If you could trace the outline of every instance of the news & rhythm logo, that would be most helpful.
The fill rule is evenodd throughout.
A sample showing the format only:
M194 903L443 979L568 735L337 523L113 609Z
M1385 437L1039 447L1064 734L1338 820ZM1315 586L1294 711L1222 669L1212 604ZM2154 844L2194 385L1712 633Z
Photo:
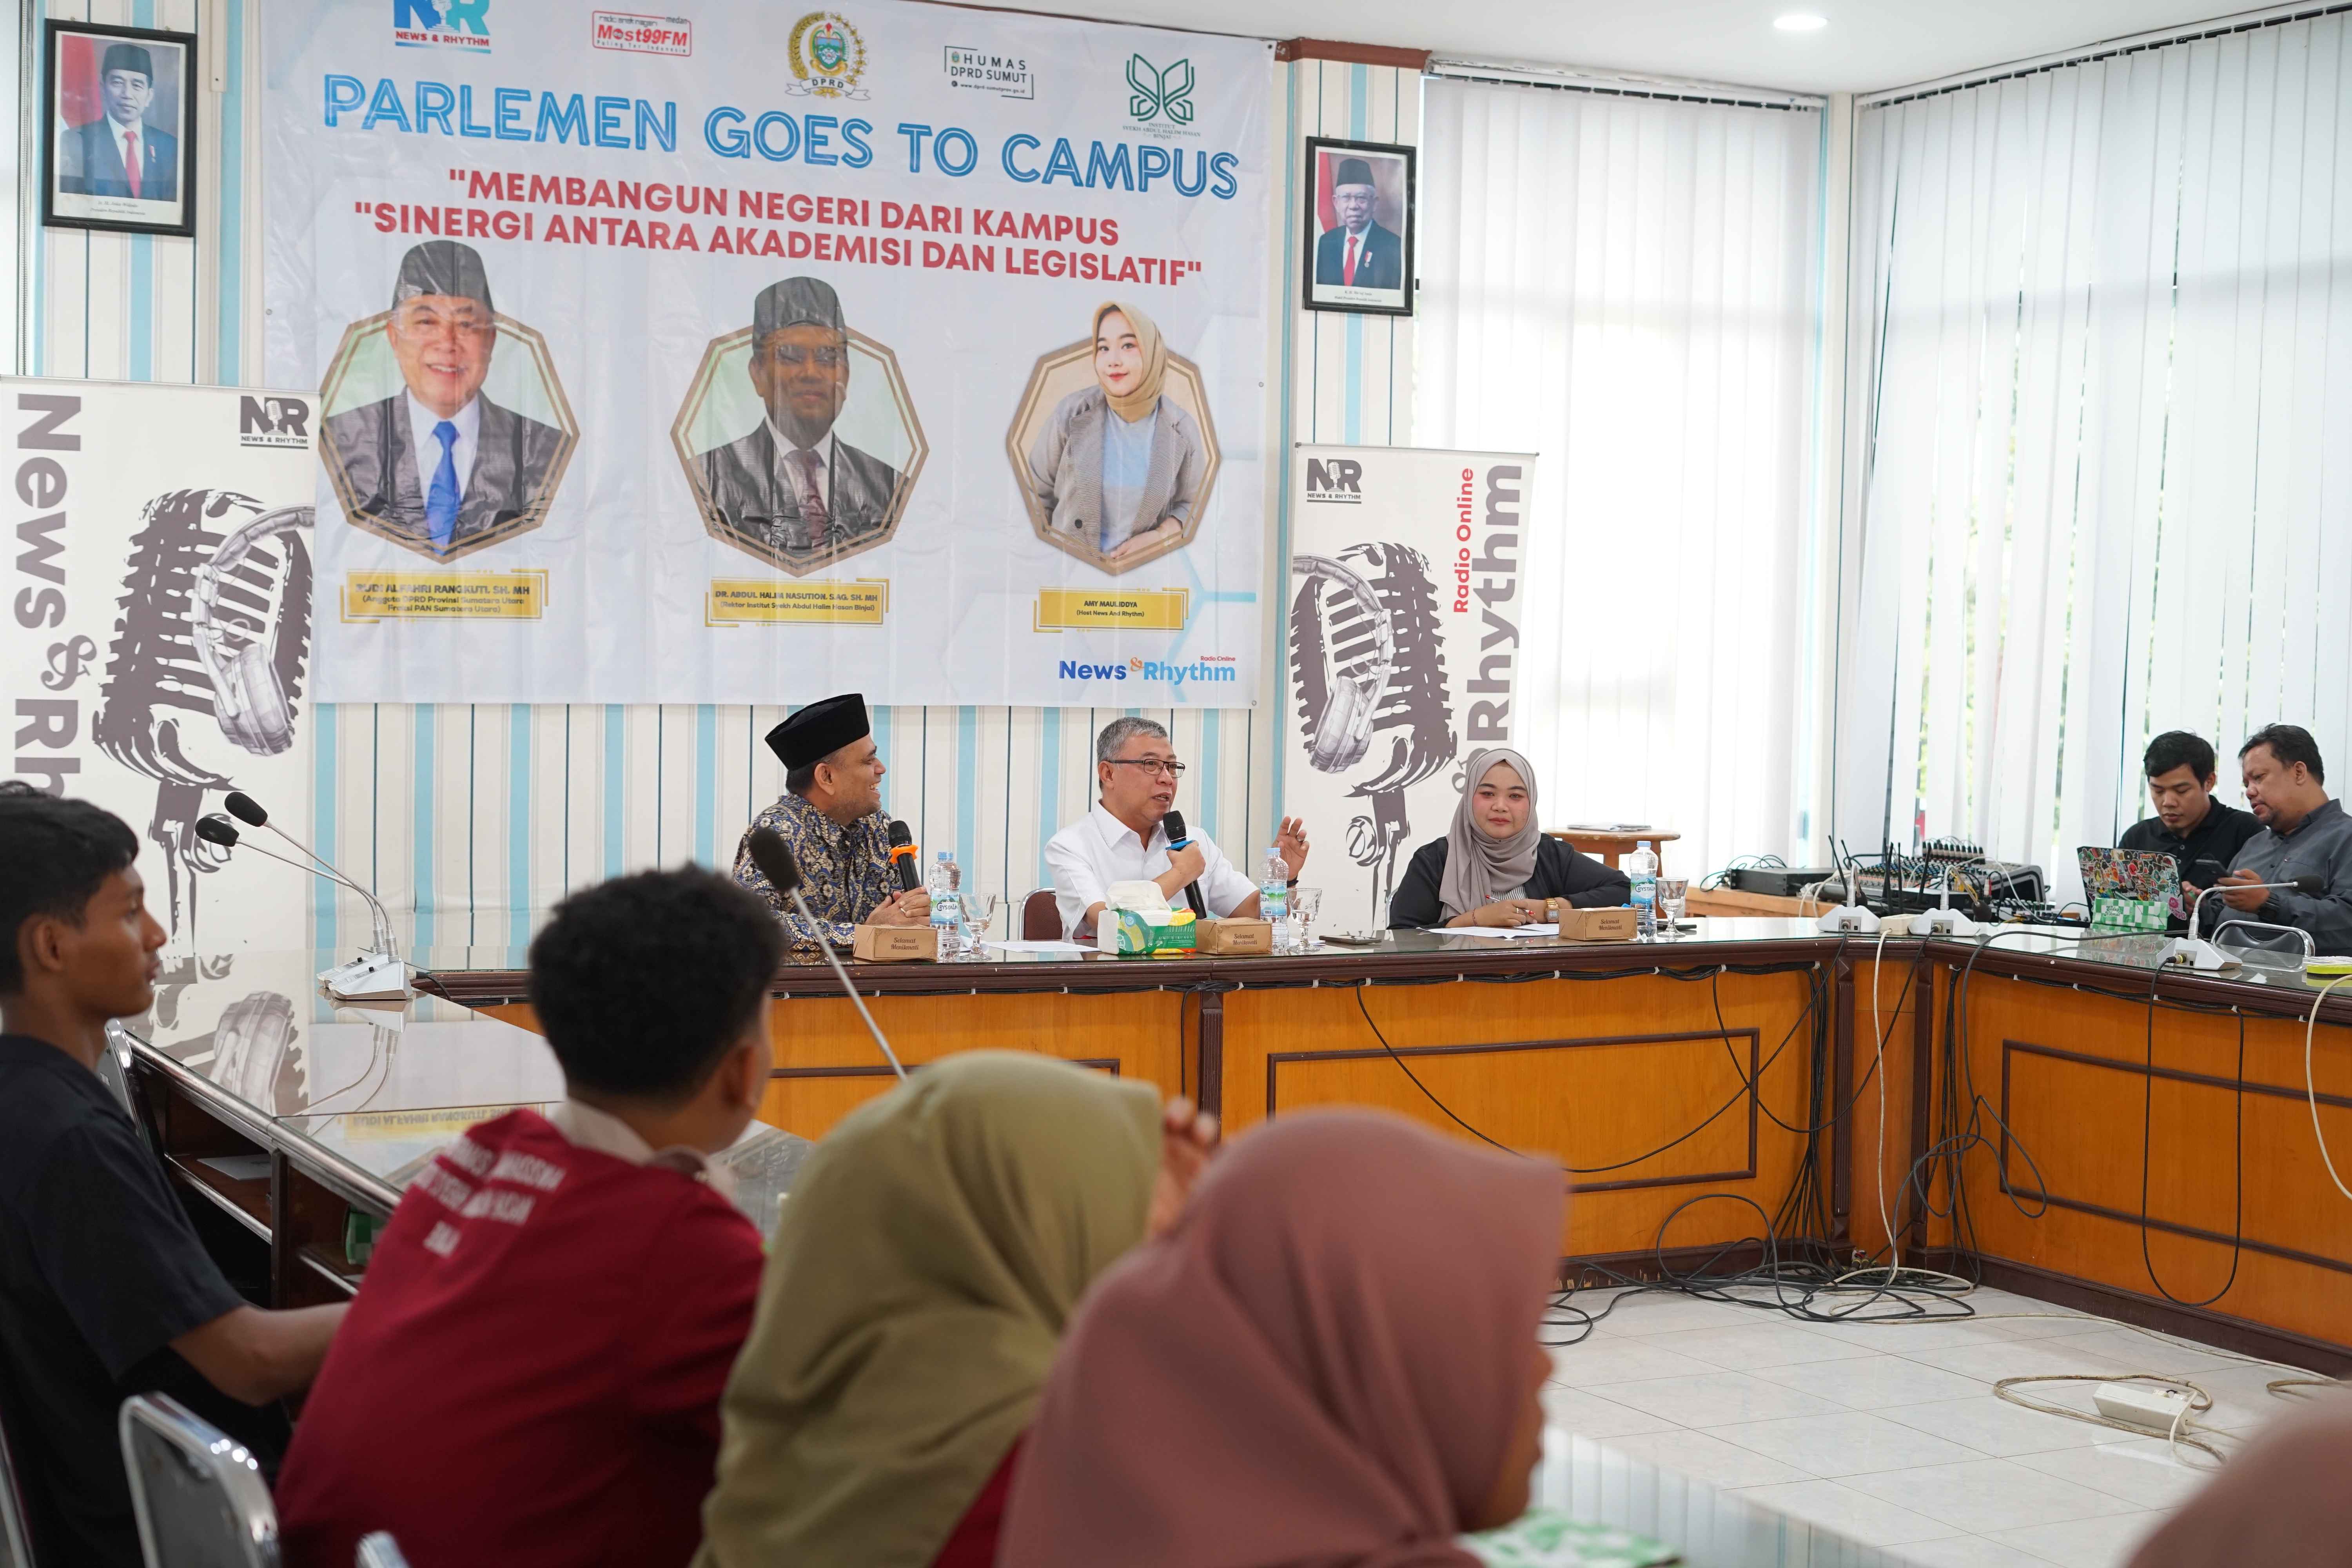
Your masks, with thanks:
M1184 663L1132 657L1123 662L1099 662L1067 659L1057 660L1057 675L1059 679L1092 682L1137 680L1181 689L1187 684L1234 684L1238 682L1238 661L1234 657L1207 655Z
M1131 56L1126 68L1126 79L1130 90L1129 114L1132 121L1142 125L1162 118L1171 125L1190 126L1193 118L1192 92L1197 81L1190 58L1181 58L1161 70L1139 53Z
M306 448L311 444L308 426L311 416L309 404L299 398L244 396L240 398L239 445L247 447Z
M491 0L393 0L393 25L395 45L403 47L454 47L487 53L492 45L487 16Z
M1354 505L1362 503L1361 481L1363 468L1360 462L1349 458L1308 458L1306 465L1305 499L1309 503L1342 504Z
M866 99L870 94L858 85L867 65L867 52L860 33L845 17L835 12L816 12L804 15L794 26L788 40L788 62L794 79L782 85L788 93L829 98Z

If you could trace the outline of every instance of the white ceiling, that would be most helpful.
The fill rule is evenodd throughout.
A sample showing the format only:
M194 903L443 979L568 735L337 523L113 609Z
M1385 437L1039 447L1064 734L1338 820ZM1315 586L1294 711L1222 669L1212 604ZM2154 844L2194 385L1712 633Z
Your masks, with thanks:
M1346 6L1309 0L993 0L1020 8L1271 37L1306 37L1427 49L1446 57L1546 62L1810 92L1878 90L2209 18L2230 0L1355 0ZM1773 17L1795 10L1824 16L1830 26L1811 34L1782 33L1772 27Z

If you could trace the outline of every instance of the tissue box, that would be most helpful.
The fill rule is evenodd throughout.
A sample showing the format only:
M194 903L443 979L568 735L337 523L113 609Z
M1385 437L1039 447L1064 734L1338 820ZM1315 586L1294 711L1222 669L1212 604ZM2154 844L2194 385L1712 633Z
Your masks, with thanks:
M1588 942L1631 942L1639 939L1639 913L1631 906L1576 909L1559 902L1555 907L1560 939Z
M1106 910L1099 918L1100 951L1116 957L1172 956L1194 951L1197 924L1189 910L1140 910L1118 909Z
M1201 953L1215 955L1270 955L1273 951L1273 922L1260 919L1225 919L1202 920L1196 922L1196 949Z
M871 962L937 961L938 941L935 930L928 925L918 927L860 925L854 928L853 951L856 959Z

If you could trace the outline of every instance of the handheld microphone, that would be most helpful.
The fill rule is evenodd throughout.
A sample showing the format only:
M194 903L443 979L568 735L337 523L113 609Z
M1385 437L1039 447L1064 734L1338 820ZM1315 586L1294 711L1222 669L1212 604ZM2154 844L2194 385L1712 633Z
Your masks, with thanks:
M779 893L789 899L802 917L820 931L824 923L812 913L801 891L802 878L789 846L774 830L765 827L753 828L747 840L747 850L753 862ZM903 1081L907 1073L827 942L819 935L818 945L894 1072ZM894 838L901 825L893 823Z
M921 886L918 849L910 831L903 821L893 818L888 825L889 858L893 864L901 891L915 891Z
M1171 808L1163 816L1162 825L1169 839L1169 847L1171 851L1180 850L1189 846L1192 841L1181 812ZM1197 920L1208 918L1204 903L1196 882L1186 883L1184 892L1191 909Z
M318 979L339 1000L373 999L410 994L406 967L399 958L396 940L386 910L373 894L280 830L271 829L315 860L315 867L250 845L242 845L238 829L224 816L215 813L199 819L195 826L197 837L226 848L238 847L296 869L307 876L323 875L362 898L371 910L375 947L352 962L320 972ZM226 803L247 824L266 825L266 813L251 798L239 793L231 795Z

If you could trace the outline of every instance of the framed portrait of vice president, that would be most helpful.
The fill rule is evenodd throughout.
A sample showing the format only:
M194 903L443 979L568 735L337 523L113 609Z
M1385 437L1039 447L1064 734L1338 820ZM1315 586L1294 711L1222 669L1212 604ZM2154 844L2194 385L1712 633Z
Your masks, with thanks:
M44 225L192 237L194 227L194 115L196 38L193 34L52 20L43 29L42 218Z
M1412 315L1414 291L1415 153L1412 147L1310 137L1305 145L1309 199L1305 205L1303 303L1309 310L1370 314Z

